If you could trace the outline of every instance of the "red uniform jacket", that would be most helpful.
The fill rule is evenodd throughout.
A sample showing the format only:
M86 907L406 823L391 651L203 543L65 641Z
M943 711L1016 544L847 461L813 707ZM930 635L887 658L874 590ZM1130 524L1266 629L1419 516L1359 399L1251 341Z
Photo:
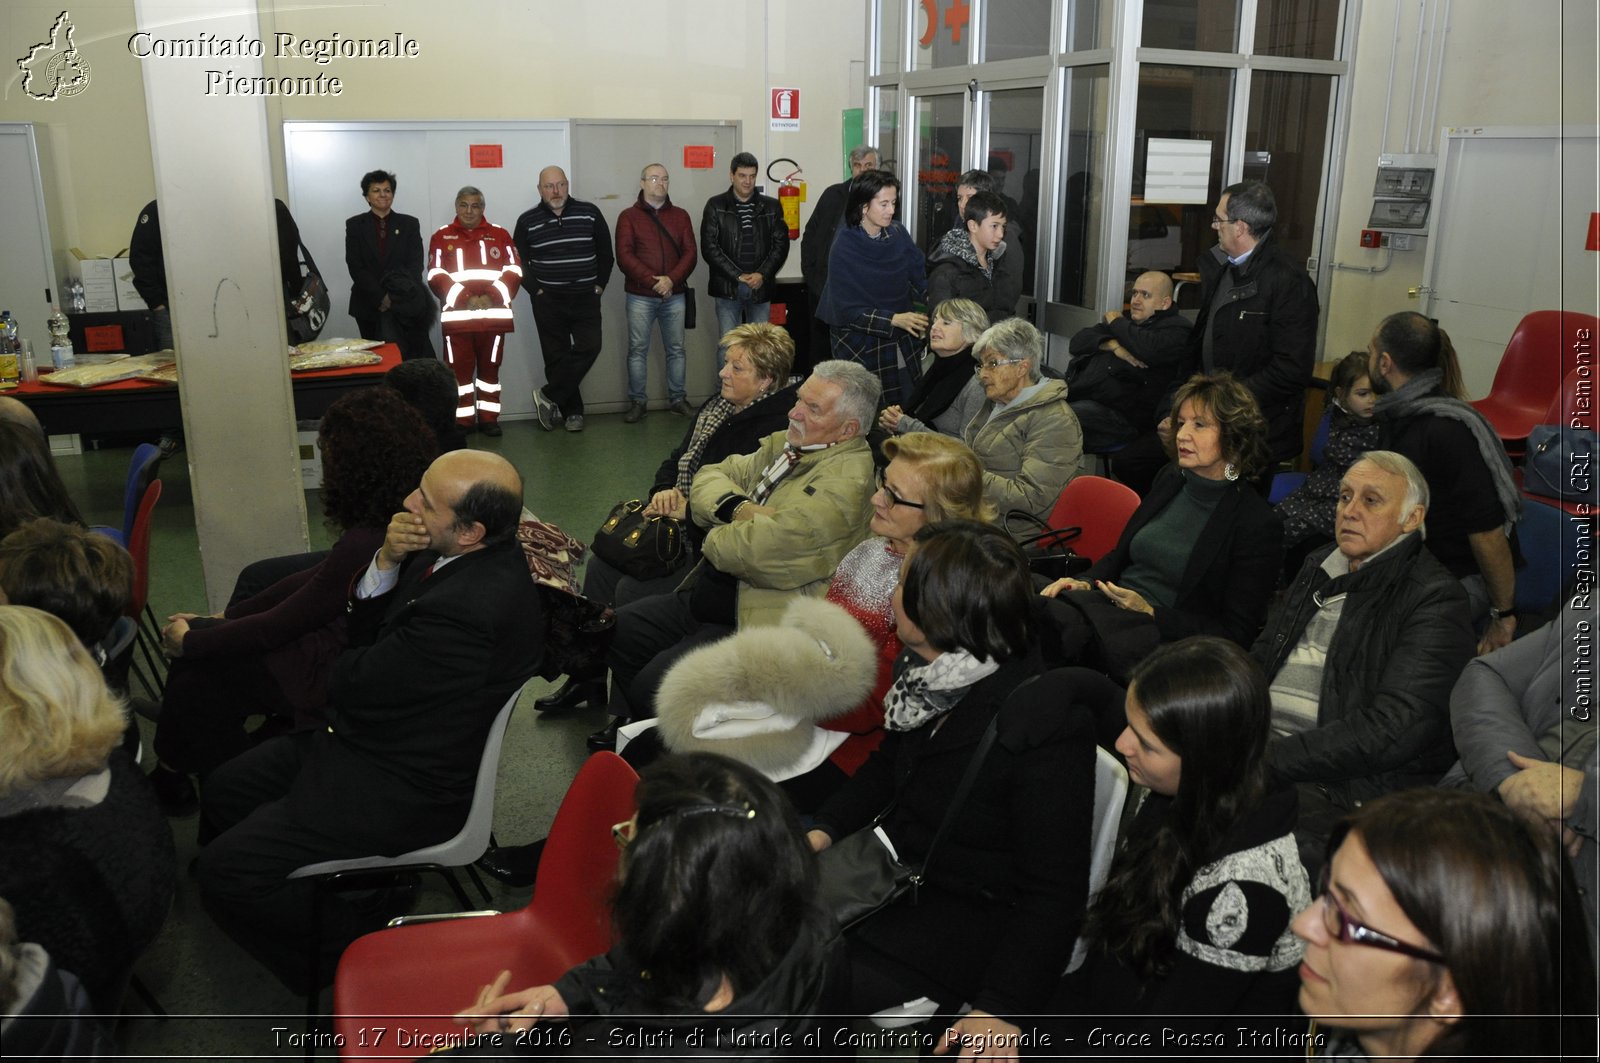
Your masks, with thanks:
M445 334L467 332L507 333L514 330L512 302L520 286L522 272L514 242L506 230L485 220L474 229L466 229L455 220L437 230L430 241L427 282L441 303L441 325ZM469 298L486 294L491 302L487 309L467 310Z

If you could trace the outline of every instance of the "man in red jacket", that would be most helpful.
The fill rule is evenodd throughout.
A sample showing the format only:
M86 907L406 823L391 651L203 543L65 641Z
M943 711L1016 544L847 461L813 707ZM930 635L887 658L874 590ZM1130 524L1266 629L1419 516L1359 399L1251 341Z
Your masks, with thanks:
M659 323L662 343L666 352L668 392L672 411L688 417L694 414L686 396L684 333L687 294L685 284L697 261L694 229L689 213L671 203L668 193L669 176L665 166L654 162L642 170L638 200L619 215L616 233L617 260L625 276L626 305L629 329L628 390L630 406L623 420L633 424L646 415L647 361L652 323Z
M427 282L441 303L441 320L446 362L455 373L458 387L457 422L467 432L473 427L475 411L479 430L487 436L502 435L497 422L501 407L499 373L504 354L504 334L514 331L512 303L523 277L515 245L508 231L486 221L484 196L476 187L464 186L455 197L456 220L436 231L430 242Z

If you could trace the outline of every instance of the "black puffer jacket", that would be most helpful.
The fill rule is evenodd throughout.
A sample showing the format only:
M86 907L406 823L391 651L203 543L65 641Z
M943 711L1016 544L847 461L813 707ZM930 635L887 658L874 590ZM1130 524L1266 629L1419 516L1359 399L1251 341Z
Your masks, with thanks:
M988 272L978 265L976 253L966 228L948 231L928 261L928 305L931 311L947 299L966 298L980 304L992 324L1015 315L1022 288L1020 253L1013 250L1014 245L1003 243L992 260Z
M1459 582L1412 536L1347 575L1334 580L1320 567L1335 547L1323 548L1307 559L1284 601L1251 651L1270 679L1276 675L1318 608L1313 595L1348 594L1323 668L1317 727L1297 735L1272 739L1268 751L1269 766L1277 780L1316 785L1335 806L1347 810L1382 794L1410 787L1434 785L1455 760L1449 717L1449 693L1476 649L1466 595Z
M712 297L728 299L737 297L738 277L742 271L737 263L740 241L740 227L737 209L738 201L731 189L708 200L703 209L700 231L700 256L708 265L707 291ZM756 194L755 236L760 258L751 271L764 275L765 283L751 294L754 302L767 302L772 298L773 283L787 258L789 247L789 232L778 201L774 198Z
M1232 372L1256 397L1269 426L1269 446L1275 459L1293 458L1302 449L1304 394L1314 368L1319 307L1316 288L1303 266L1278 245L1270 230L1241 268L1233 269L1219 248L1198 257L1202 283L1201 305L1192 336L1191 372L1203 371L1202 340L1207 329L1212 331L1214 368ZM1223 283L1231 289L1226 302L1212 314L1212 296ZM1187 374L1180 373L1176 382L1181 385Z

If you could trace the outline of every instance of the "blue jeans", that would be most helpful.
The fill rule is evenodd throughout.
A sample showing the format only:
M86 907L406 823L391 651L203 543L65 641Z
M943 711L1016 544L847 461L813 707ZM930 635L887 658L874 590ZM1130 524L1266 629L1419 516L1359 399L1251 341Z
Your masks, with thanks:
M666 368L669 399L674 402L686 399L684 331L685 294L679 293L665 298L626 294L626 309L628 324L628 397L631 402L646 403L647 365L652 322L659 322L662 341L666 354Z
M759 303L716 297L714 301L719 330L718 363L719 372L725 360L726 352L720 343L721 336L740 324L749 323L770 323L770 301Z

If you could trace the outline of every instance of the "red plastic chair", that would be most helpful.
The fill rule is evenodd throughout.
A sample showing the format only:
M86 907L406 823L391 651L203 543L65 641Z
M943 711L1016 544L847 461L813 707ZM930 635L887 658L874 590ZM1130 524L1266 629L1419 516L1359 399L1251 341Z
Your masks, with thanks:
M1600 330L1600 321L1588 314L1544 309L1527 314L1518 324L1501 358L1489 395L1471 403L1489 420L1513 457L1523 453L1530 430L1540 423L1560 389L1564 378L1575 368L1578 344L1592 345ZM1581 342L1576 334L1583 329L1589 330L1589 339Z
M391 1034L397 1025L427 1035L465 1032L450 1016L471 1006L479 990L502 970L511 970L510 987L517 989L551 982L574 966L607 950L612 943L607 900L616 872L618 853L609 828L633 815L636 774L616 753L598 752L586 760L561 803L543 852L531 903L512 913L476 913L392 927L359 938L346 949L337 968L334 991L334 1029L343 1036L340 1058L392 1057L396 1050ZM388 1026L391 1038L374 1044L373 1029Z
M162 482L157 479L150 481L140 501L131 526L127 546L134 568L133 592L126 615L138 624L137 643L151 672L149 679L134 665L137 675L150 693L158 699L164 690L162 675L162 661L159 651L160 627L148 603L149 583L149 555L152 513L162 493Z
M1062 491L1050 515L1049 524L1053 529L1079 525L1083 533L1070 544L1075 552L1096 562L1114 548L1124 528L1140 501L1139 496L1124 484L1099 476L1081 475L1071 480Z

